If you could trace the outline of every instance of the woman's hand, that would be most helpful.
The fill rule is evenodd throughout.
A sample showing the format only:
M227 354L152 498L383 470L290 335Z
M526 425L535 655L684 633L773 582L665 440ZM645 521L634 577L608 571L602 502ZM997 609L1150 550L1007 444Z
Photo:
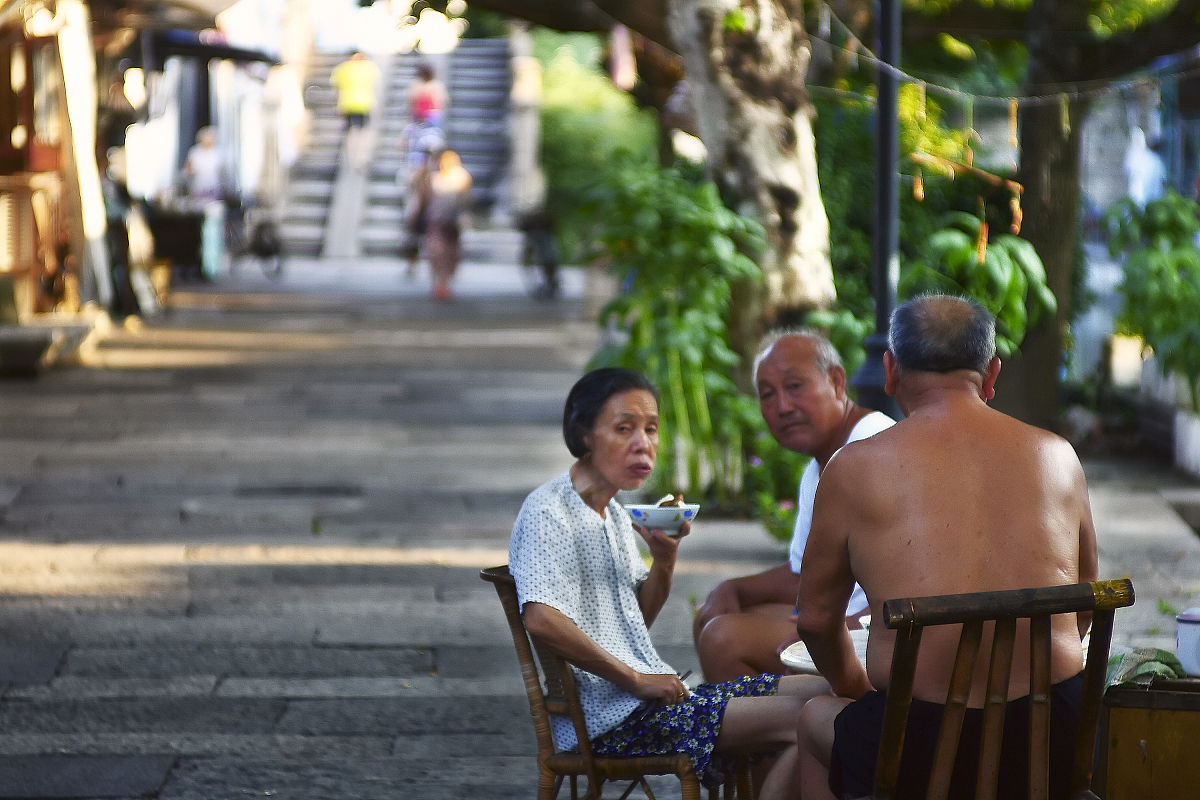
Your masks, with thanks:
M635 685L630 691L638 698L644 700L656 701L663 704L672 704L680 702L690 697L690 692L677 675L673 674L650 674L638 673Z
M691 522L685 522L680 528L678 534L674 536L669 535L661 529L651 529L635 525L634 528L647 544L650 554L655 561L663 560L673 563L676 557L680 540L690 533Z

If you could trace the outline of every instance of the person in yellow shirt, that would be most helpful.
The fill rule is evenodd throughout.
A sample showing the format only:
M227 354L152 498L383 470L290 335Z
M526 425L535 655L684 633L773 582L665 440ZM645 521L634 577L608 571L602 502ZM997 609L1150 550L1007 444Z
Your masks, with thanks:
M338 111L345 119L349 129L346 146L351 163L359 170L365 166L369 153L369 146L364 129L376 103L376 88L380 79L379 68L360 51L356 51L346 60L337 65L331 73L330 81L338 93Z

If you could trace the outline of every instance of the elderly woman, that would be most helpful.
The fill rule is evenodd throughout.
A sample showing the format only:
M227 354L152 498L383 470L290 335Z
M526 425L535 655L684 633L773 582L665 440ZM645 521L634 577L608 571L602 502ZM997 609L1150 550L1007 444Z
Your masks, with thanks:
M733 766L732 754L781 751L764 780L759 796L764 800L798 797L796 727L804 701L829 689L822 679L809 676L756 676L718 684L703 684L691 692L654 649L648 631L669 595L679 543L691 528L686 523L676 539L660 530L635 529L625 509L613 499L619 490L639 489L654 468L658 443L658 391L639 373L622 369L598 369L582 377L570 391L564 411L563 430L568 448L577 459L570 470L534 491L526 500L516 521L510 545L510 564L527 629L573 664L591 744L597 755L688 754L703 785L719 785ZM578 745L569 719L554 716L552 722L555 743L564 750ZM648 569L637 548L637 535L646 543L653 561Z

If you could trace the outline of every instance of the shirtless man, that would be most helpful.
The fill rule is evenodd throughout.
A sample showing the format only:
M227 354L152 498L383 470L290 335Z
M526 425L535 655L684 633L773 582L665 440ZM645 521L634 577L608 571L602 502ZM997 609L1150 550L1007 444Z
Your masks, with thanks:
M786 330L767 336L754 363L754 380L764 420L773 436L786 448L813 457L805 469L800 482L797 519L788 562L757 574L724 581L714 588L694 618L693 637L706 679L716 682L731 680L744 675L781 674L786 672L778 657L781 650L796 639L793 618L801 564L812 516L812 504L821 469L845 442L866 438L894 423L888 416L858 406L846 395L846 374L836 349L823 337L811 331ZM867 610L866 597L859 589L843 607L850 626L859 628L858 617Z
M848 445L828 464L819 486L810 538L801 576L797 629L836 696L821 696L806 704L800 724L804 798L870 795L895 633L881 625L871 627L865 668L856 658L844 624L844 606L857 579L877 617L886 599L1069 584L1097 579L1097 550L1084 472L1068 442L987 407L1001 364L994 354L994 319L972 301L930 294L902 304L893 315L888 351L884 356L887 392L894 396L907 418L871 439ZM1067 716L1066 737L1073 738L1072 702L1077 708L1083 656L1080 641L1091 620L1053 616L1052 668L1054 720ZM934 734L907 737L906 744L929 739L930 753L957 643L956 626L925 630L914 685L914 707L933 709ZM1018 636L1009 687L1010 700L1028 694L1028 641ZM978 670L969 705L981 707L986 670ZM1065 796L1065 788L1055 795L1055 776L1071 759L1052 757L1051 796ZM1027 768L1002 767L1002 776L1027 780ZM901 786L924 797L925 787L902 779ZM928 781L928 766L915 782ZM1055 728L1051 741L1064 739Z

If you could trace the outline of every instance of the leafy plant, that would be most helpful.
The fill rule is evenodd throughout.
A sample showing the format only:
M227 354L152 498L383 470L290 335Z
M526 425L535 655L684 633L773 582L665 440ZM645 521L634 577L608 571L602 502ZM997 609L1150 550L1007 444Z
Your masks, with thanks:
M933 233L925 243L922 260L910 263L901 280L900 293L907 298L929 290L971 296L994 314L997 323L996 342L998 354L1006 358L1018 350L1028 328L1045 315L1053 315L1057 307L1055 297L1047 285L1044 267L1031 243L1012 234L1001 234L989 240L988 230L978 217L962 212L951 212L944 217L944 228Z
M552 212L558 243L566 261L582 257L584 246L590 240L594 219L583 211L587 194L608 172L618 149L632 153L635 159L648 165L657 162L657 124L650 112L639 111L630 95L617 89L598 66L602 48L596 36L585 34L564 34L539 28L535 34L535 51L543 65L542 142L542 164L547 180L546 208Z
M641 370L656 382L662 392L659 469L654 479L655 488L702 490L709 478L721 503L740 482L744 430L759 414L755 403L739 393L731 375L739 357L727 346L727 316L733 280L762 278L752 256L762 250L765 236L760 225L725 208L714 184L674 169L659 169L618 154L611 173L591 195L590 214L601 223L595 240L624 290L602 310L600 323L622 332L624 341L601 350L593 360L592 366L619 365Z
M1129 199L1121 201L1105 217L1105 225L1109 233L1109 248L1113 256L1124 251L1123 278L1117 290L1124 296L1125 304L1118 322L1122 332L1141 336L1152 350L1164 375L1171 370L1187 378L1192 410L1200 413L1200 253L1194 241L1200 228L1200 204L1171 190L1166 196L1148 203L1141 209Z

